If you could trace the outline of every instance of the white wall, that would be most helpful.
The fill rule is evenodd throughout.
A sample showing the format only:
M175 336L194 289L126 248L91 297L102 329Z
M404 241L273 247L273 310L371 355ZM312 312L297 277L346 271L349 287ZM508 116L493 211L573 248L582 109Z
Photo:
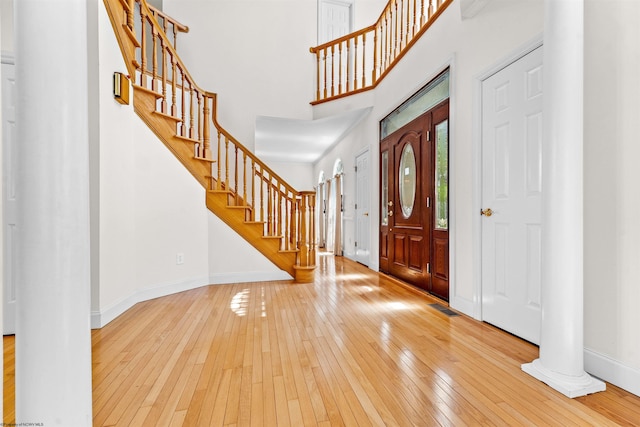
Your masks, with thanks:
M278 162L270 160L266 162L269 167L296 190L312 190L317 184L317 175L314 178L312 166L308 163L286 162Z
M92 248L98 252L97 275L93 297L94 326L104 324L138 301L208 283L208 254L207 223L204 190L162 143L158 140L134 112L132 105L125 106L116 102L112 95L112 76L114 71L127 72L105 8L100 3L98 10L99 39L98 104L98 153L93 161L93 178L99 181L93 188L92 203L97 204L92 220L98 223L97 245ZM184 264L176 264L176 253L184 254Z
M0 211L0 224L3 224L0 228L0 282L2 285L2 292L0 292L0 330L3 330L4 304L4 262L4 219L2 211ZM4 36L3 30L5 26L4 19L0 20L0 46L4 46L3 40ZM3 160L2 149L0 149L0 176L4 176L3 166ZM2 130L2 112L0 107L0 135L3 135ZM0 2L0 16L5 9L5 4ZM3 200L4 184L0 189L0 200ZM0 374L4 379L4 362L2 367L0 365ZM4 394L4 386L0 392L0 399L3 400ZM3 341L0 345L0 351L4 355ZM3 416L3 408L0 408L0 418L4 419ZM0 99L2 99L2 90L0 87ZM2 75L0 69L0 83L2 80Z
M109 20L101 0L97 4L97 57L90 61L90 69L95 69L96 94L90 87L91 107L96 123L92 124L92 235L94 258L92 269L93 294L92 305L94 328L104 325L137 302L212 283L285 279L290 277L276 267L208 211L205 202L205 191L164 145L155 136L134 112L132 105L126 106L117 103L112 97L112 76L114 71L127 72ZM183 255L183 264L177 264L177 254Z
M586 37L585 72L585 367L589 372L640 395L640 337L636 327L640 322L640 288L637 281L640 276L640 196L636 186L640 179L638 136L640 132L640 85L635 72L640 66L639 30L640 5L635 2L587 0L585 22ZM360 135L352 134L315 165L314 176L321 170L330 171L336 158L341 157L347 167L360 147L371 146L371 165L378 163L378 123L381 119L442 69L446 63L452 63L451 131L452 159L451 164L453 256L455 263L451 266L453 277L451 306L474 315L474 303L480 296L474 286L478 276L474 238L475 187L474 176L474 120L478 120L474 87L479 75L541 35L543 10L541 1L507 1L493 0L473 19L461 21L457 3L453 4L398 66L372 94L363 94L314 107L314 119L373 104L375 109L361 128ZM379 212L372 208L372 268L377 268ZM355 193L353 177L348 172L345 177L347 200ZM372 207L380 204L376 187L372 193ZM377 168L373 167L372 183L378 183ZM345 239L349 239L349 231L345 226Z
M314 165L313 177L315 182L323 170L326 179L333 176L334 165L337 159L341 159L344 167L343 182L343 228L342 232L343 238L343 255L352 259L355 259L355 195L356 191L355 162L356 157L365 147L369 148L370 154L369 181L371 188L370 201L371 234L378 232L378 177L377 172L378 144L377 139L372 139L370 127L374 121L370 114L347 135L344 140L331 149L327 154ZM361 108L373 105L372 92L368 92L335 102L336 111L345 111L351 108ZM369 267L378 271L378 240L370 240L371 257Z
M14 52L13 19L13 0L0 0L0 17L1 23L0 36L1 40L0 45L1 52Z
M366 146L371 146L370 164L377 165L379 161L378 122L445 68L451 64L451 182L451 246L454 262L450 266L452 278L450 302L451 306L473 315L474 285L477 273L474 269L474 194L473 157L474 87L475 77L517 49L542 33L543 1L519 0L493 0L473 19L462 21L458 3L454 2L395 68L373 92L319 105L314 108L314 118L323 117L353 108L374 105L372 113L366 118L359 135L353 134L316 165L315 176L321 168L326 171L339 155L347 165L354 163L354 153ZM378 208L371 208L371 267L377 269L379 255ZM347 175L345 179L346 198L353 200L355 189L354 180ZM379 195L376 188L371 194L371 207L379 206ZM373 166L370 182L377 187L378 170ZM350 239L345 229L345 241Z
M252 246L239 236L216 216L209 212L208 221L210 231L209 248L210 282L215 284L222 283L232 283L277 280L287 280L292 279L290 275L277 267L262 255Z
M250 149L254 150L255 119L258 115L304 119L309 119L311 115L310 101L313 94L313 82L309 74L313 61L308 49L316 43L316 0L164 0L164 11L190 27L189 34L178 34L178 51L196 81L202 88L219 94L219 121L233 136Z
M388 0L354 0L353 11L354 9L354 26L353 30L356 31L374 24L380 16L388 2Z
M640 395L640 336L636 326L640 324L640 220L640 192L637 187L640 180L640 145L637 140L640 133L640 84L637 71L640 67L640 26L640 6L639 2L587 0L585 4L585 47L585 121L585 222L585 346L597 355L612 359L636 371L632 373L619 364L615 375L619 381L630 381L635 374L635 393ZM587 368L597 362L589 358L585 360Z

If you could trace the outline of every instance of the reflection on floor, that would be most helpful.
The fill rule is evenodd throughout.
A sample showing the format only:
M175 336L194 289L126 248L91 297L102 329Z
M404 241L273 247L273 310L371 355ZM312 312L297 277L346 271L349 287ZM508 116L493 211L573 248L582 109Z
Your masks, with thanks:
M610 385L605 393L569 400L521 371L520 365L537 357L537 347L464 315L450 316L431 305L443 303L342 257L320 256L315 283L268 282L215 285L141 303L93 334L93 413L95 426L222 425L296 426L371 425L425 426L439 425L640 425L640 398ZM5 422L13 422L13 338L5 338Z

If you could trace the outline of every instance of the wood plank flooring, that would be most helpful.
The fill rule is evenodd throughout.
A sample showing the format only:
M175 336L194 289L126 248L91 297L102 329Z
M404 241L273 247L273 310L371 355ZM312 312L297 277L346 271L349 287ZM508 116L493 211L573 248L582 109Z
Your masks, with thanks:
M93 331L93 413L95 426L383 426L547 425L576 426L640 425L640 398L608 384L607 392L570 400L522 372L519 365L537 358L538 348L493 327L461 315L449 317L431 306L436 300L345 259L322 255L315 283L266 282L211 286L140 303L102 329ZM13 422L13 337L5 337L5 422Z

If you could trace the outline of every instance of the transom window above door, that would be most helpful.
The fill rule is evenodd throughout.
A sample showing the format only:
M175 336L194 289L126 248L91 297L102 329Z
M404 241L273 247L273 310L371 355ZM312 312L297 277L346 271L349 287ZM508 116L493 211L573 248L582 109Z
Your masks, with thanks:
M383 139L392 133L421 115L449 97L450 75L449 68L421 89L407 100L381 121L380 128L380 138Z

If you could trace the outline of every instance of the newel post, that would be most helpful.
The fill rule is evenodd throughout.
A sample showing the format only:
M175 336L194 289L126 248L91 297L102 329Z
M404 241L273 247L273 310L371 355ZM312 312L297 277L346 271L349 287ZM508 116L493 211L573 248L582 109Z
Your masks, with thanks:
M310 243L310 266L315 266L316 254L316 211L315 207L316 197L316 192L310 192L309 195L309 207L310 223L309 227Z
M306 193L302 192L300 202L301 206L300 211L300 241L299 245L300 255L299 265L302 267L307 267L309 264L309 254L308 252L309 248L307 238L307 223L306 219L307 213L307 201L308 197Z
M294 266L295 272L295 281L299 283L309 283L314 281L315 261L316 252L315 249L315 214L314 210L315 200L315 192L311 191L299 192L300 196L298 203L300 204L299 213L300 224L298 233L299 237L298 249L299 251L298 264Z

